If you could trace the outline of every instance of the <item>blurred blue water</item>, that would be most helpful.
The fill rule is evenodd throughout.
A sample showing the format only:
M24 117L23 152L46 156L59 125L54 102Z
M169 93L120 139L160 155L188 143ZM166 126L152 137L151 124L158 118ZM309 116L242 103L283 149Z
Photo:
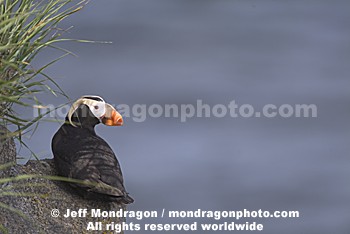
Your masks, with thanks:
M267 1L151 0L146 1L124 0L112 1L101 0L90 2L82 12L71 17L62 28L74 27L66 37L114 42L111 44L85 44L69 43L61 45L75 53L80 57L67 57L48 70L73 100L84 94L99 94L112 104L180 104L195 103L198 98L209 104L227 104L233 99L240 104L248 103L258 108L265 104L294 104L299 103L316 104L318 108L318 118L193 118L184 123L174 118L148 118L144 123L137 123L126 117L125 126L118 128L98 127L98 131L114 148L122 165L127 188L136 201L129 209L146 210L176 209L181 210L202 209L223 210L256 209L279 210L299 210L302 216L297 219L272 219L254 220L265 225L263 233L276 234L306 233L310 234L349 233L350 205L350 162L349 158L350 114L349 104L350 96L349 62L350 56L350 16L348 12L350 1ZM57 123L43 122L34 136L26 142L43 158L51 158L50 141L58 127ZM47 95L43 97L49 105L65 103L64 99ZM41 56L38 66L57 56L52 50ZM154 222L175 222L163 218ZM25 156L29 155L24 151L20 151Z

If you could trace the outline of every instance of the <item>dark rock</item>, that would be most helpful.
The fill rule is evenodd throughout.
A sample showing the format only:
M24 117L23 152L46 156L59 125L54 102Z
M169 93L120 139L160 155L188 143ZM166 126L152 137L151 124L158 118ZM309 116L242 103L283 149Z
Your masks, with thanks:
M77 211L80 209L86 209L89 211L93 209L99 209L109 211L118 211L121 209L125 210L125 206L120 204L87 200L75 194L69 186L63 182L59 181L46 179L39 176L39 177L21 180L14 180L4 183L0 183L0 224L10 233L102 233L102 231L87 231L88 222L102 222L103 227L108 223L112 223L116 224L125 221L117 217L113 218L97 218L89 217L90 212L87 213L87 217L65 218L63 216L68 209ZM42 175L55 176L56 174L53 160L30 161L25 165L17 165L12 167L9 175L14 179L21 175ZM50 212L54 209L58 209L60 213L59 217L52 217ZM5 208L1 207L1 203L16 209L16 211L12 211ZM117 233L111 231L107 233ZM22 215L17 212L20 211Z
M12 162L16 163L16 149L15 144L13 138L9 136L10 132L7 129L7 128L1 125L0 126L0 165Z

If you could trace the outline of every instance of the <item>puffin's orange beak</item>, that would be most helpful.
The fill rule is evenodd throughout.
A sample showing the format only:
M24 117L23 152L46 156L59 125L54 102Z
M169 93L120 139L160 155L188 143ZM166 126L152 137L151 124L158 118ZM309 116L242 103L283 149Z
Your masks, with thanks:
M116 109L112 106L111 105L106 103L106 110L105 114L101 120L102 120L102 123L108 126L122 126L123 124L123 119L120 113L116 111Z

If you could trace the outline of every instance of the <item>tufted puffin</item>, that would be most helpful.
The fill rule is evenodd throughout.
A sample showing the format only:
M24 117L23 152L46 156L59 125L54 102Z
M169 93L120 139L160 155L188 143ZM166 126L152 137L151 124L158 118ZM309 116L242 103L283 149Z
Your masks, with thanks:
M77 193L88 199L116 202L124 204L132 203L134 200L129 196L124 187L121 169L117 159L111 147L100 137L96 133L94 127L101 122L108 126L121 126L123 122L122 116L118 113L114 107L104 101L101 97L89 95L83 96L73 103L66 117L66 121L55 134L52 140L52 150L54 157L54 161L59 175L66 177L83 181L83 183L69 183L70 186L74 187Z

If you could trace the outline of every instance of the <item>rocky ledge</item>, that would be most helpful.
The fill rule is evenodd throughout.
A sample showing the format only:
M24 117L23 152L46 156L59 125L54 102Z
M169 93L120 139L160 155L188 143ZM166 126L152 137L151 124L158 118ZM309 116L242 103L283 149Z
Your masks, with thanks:
M17 165L10 167L5 174L3 170L0 176L0 233L55 233L102 233L102 230L92 231L86 228L91 227L101 228L105 230L106 224L115 224L122 223L124 220L117 218L90 217L88 211L86 217L74 217L65 218L64 215L68 209L75 211L83 210L100 209L105 211L125 209L124 205L106 202L101 202L86 200L75 194L69 186L65 182L47 179L41 176L57 176L53 160L33 160L24 165ZM39 175L33 178L23 178L23 175ZM116 233L110 231L107 233Z

